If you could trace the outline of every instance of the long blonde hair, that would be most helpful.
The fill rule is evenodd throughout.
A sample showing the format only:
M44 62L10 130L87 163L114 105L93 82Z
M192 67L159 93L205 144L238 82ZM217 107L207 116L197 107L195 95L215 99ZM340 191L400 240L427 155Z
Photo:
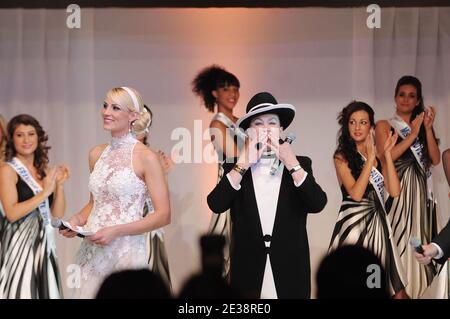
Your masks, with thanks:
M7 124L5 119L0 113L0 130L1 134L0 145L0 163L4 161L5 157L5 151L7 139Z

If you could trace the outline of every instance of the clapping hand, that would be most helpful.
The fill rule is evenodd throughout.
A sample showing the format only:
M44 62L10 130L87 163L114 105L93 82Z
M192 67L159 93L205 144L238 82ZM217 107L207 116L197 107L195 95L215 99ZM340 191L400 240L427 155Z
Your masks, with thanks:
M68 166L64 165L59 165L56 170L57 171L56 178L56 183L58 187L63 185L66 180L70 177L70 171Z
M159 160L164 172L166 175L172 170L174 165L175 165L171 157L167 156L163 151L159 150L158 151L158 156Z
M424 120L425 113L423 112L422 111L411 123L411 133L414 137L418 137L420 130L420 128Z
M391 152L391 151L396 144L398 138L398 134L396 131L393 135L391 131L389 135L389 136L386 140L384 146L384 154L390 154Z
M435 108L432 106L428 107L427 106L423 122L425 128L427 129L431 129L433 126L436 113Z
M55 167L53 167L49 169L46 176L43 180L43 192L48 196L54 192L56 187L57 173L57 168Z
M375 166L376 156L376 149L373 136L373 129L371 129L365 141L365 145L367 153L367 161L373 166Z

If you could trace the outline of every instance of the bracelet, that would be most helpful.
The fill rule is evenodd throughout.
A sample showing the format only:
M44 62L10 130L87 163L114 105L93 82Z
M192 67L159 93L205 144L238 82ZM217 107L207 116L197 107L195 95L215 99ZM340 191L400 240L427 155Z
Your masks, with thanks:
M236 164L233 168L233 170L237 171L241 176L243 176L247 170L248 169L246 169L242 167L238 164Z
M289 169L289 174L291 175L297 171L301 170L302 168L300 164L297 165L295 165L290 171Z

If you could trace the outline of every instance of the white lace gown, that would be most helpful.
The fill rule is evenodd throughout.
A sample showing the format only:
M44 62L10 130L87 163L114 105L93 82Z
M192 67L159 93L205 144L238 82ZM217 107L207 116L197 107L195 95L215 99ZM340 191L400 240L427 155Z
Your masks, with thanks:
M120 138L113 138L112 142L107 146L96 163L89 179L89 189L93 196L94 204L85 228L95 232L105 227L137 221L143 218L143 208L148 194L146 184L136 176L132 164L132 154L137 141L130 134ZM84 239L76 258L76 264L81 267L81 277L80 286L74 290L73 298L94 298L104 279L109 275L114 272L126 269L135 269L148 268L147 258L148 254L144 234L140 235L118 237L106 246L96 245Z

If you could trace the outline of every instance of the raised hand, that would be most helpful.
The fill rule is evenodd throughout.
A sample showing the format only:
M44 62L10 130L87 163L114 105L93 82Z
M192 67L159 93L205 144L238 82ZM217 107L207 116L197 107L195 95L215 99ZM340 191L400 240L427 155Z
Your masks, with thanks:
M299 164L296 156L292 148L291 144L285 142L280 138L280 134L271 134L275 137L270 139L267 144L276 152L277 156L287 169L289 170L298 164ZM280 129L280 133L282 133L282 129Z
M49 169L46 176L43 180L43 192L48 196L54 192L56 187L57 169L56 167L53 167Z
M365 145L367 153L367 161L373 165L375 163L376 157L376 149L373 136L373 129L371 129L365 141Z
M158 156L159 160L164 172L166 175L172 170L174 165L175 165L171 157L167 156L163 151L159 150L158 151Z
M258 162L264 151L267 150L268 144L267 142L268 138L268 131L266 130L258 132L256 129L251 129L251 127L248 131L249 138L246 141L244 149L239 158L237 163L244 168L248 169L250 167L254 164Z
M57 167L56 182L57 186L62 186L67 179L69 179L70 175L70 170L68 166L64 165L60 165Z
M422 111L411 123L411 134L415 137L417 137L419 134L421 126L424 120L425 113L423 112Z
M433 127L434 121L436 115L436 111L434 107L433 106L429 106L431 107L426 108L426 110L423 122L424 126L426 129L430 129Z
M390 154L391 151L396 144L398 138L398 134L396 131L393 135L391 131L389 135L389 136L386 140L384 146L384 154Z

